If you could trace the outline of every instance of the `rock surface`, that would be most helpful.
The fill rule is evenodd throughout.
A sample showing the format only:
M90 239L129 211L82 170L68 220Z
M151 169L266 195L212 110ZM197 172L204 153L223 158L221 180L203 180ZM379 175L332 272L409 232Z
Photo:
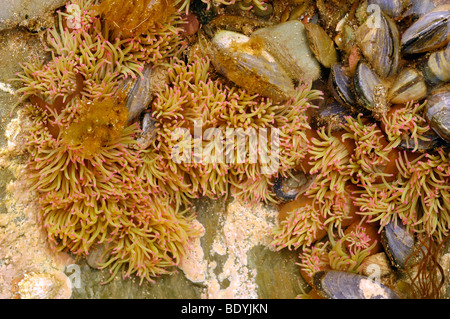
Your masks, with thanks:
M215 299L228 298L232 299L277 298L295 298L302 291L300 287L304 283L295 264L297 257L296 252L289 251L273 252L268 245L268 228L274 220L274 209L260 205L250 208L230 200L202 198L197 201L193 209L197 214L198 226L204 228L204 234L197 241L193 241L187 254L188 262L181 264L179 269L174 269L174 273L156 278L155 283L143 282L141 286L136 278L122 280L119 276L107 285L99 284L109 277L108 270L95 270L88 266L84 260L76 262L81 278L79 287L73 287L72 298L87 298L91 299L110 298L149 298L153 299L172 298L182 299L187 298L198 299L202 298ZM70 278L71 272L65 271Z
M66 0L1 0L0 19L0 30L14 27L18 25L24 26L36 30L48 24L54 9L61 7L66 3Z

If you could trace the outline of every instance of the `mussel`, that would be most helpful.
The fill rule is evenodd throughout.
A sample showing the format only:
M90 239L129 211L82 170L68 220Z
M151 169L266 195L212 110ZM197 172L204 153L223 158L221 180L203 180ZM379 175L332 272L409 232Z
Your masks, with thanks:
M309 187L315 179L315 175L311 175L300 172L295 172L287 177L279 176L275 179L274 184L274 191L278 197L284 200L288 201L293 200L300 194L304 193Z
M443 139L450 142L450 84L447 84L434 90L427 97L428 101L425 107L425 115L429 124L434 131Z
M396 293L386 286L368 277L348 272L329 270L325 271L320 271L314 274L313 279L314 287L325 297L331 299L400 299Z
M309 42L306 33L306 29L302 22L295 20L256 30L250 37L263 42L266 49L286 71L292 79L297 80L302 79L306 81L315 81L321 76L321 67L310 48Z
M310 48L314 54L316 58L324 67L329 68L337 62L338 57L336 49L333 41L321 26L317 24L313 23L309 23L305 25L305 26Z
M360 105L369 110L373 112L376 102L376 89L383 87L383 83L376 73L371 69L369 65L364 62L360 60L357 65L353 79L354 88L356 93L356 99Z
M224 30L215 33L209 44L205 37L203 43L203 45L212 58L211 60L217 71L236 84L252 93L258 93L264 96L269 97L276 101L282 102L294 96L295 92L294 85L290 77L274 58L266 49L262 41L254 40L240 33Z
M421 139L417 139L417 146L415 140L409 136L403 136L401 141L398 147L403 150L411 151L416 150L423 153L424 152L430 151L438 147L442 146L443 141L432 129L423 135L427 140Z
M382 11L388 15L393 18L397 18L400 17L403 12L407 7L410 1L406 0L369 0L368 3L368 8L371 5L378 5Z
M439 3L440 0L405 0L408 4L408 6L406 10L403 14L404 17L408 17L410 16L414 18L418 18L428 13L434 9Z
M332 132L340 130L344 127L346 123L346 117L351 115L350 109L335 101L330 102L322 108L318 110L318 112L312 116L311 121L312 126L316 129L325 126L327 130L329 128Z
M351 76L349 74L348 68L345 68L343 64L337 63L331 67L329 79L329 87L332 94L335 99L341 104L351 108L356 104L356 98L353 89L353 85Z
M434 86L450 81L450 46L447 46L446 49L441 50L431 53L429 57L423 61L421 70L427 83L431 86Z
M152 116L151 112L146 112L141 116L142 118L140 125L141 123L141 130L137 137L136 136L137 143L140 149L145 149L149 147L150 145L154 140L156 136L156 121Z
M399 219L395 219L387 224L382 231L381 241L387 255L392 264L397 268L404 268L406 260L412 253L414 249L414 238L412 234L408 232L405 226Z
M413 68L408 67L404 69L399 73L394 81L390 87L388 94L388 99L390 103L397 104L403 104L409 101L413 100L417 101L422 99L426 96L427 92L427 87L423 76L421 72Z
M153 98L152 89L151 91L152 83L151 75L152 73L152 65L148 65L144 67L142 73L143 77L139 77L135 79L126 79L123 87L125 92L127 93L127 100L126 105L128 109L128 122L135 120L147 107L151 102Z
M355 34L357 43L368 62L379 76L383 79L395 74L397 71L400 55L399 40L399 35L397 27L393 21L385 14L380 10L375 10L357 30Z
M437 6L435 9L421 17L415 22L402 34L401 41L401 52L404 54L413 54L427 52L433 49L436 49L444 46L450 41L450 30L449 26L450 16L450 4Z

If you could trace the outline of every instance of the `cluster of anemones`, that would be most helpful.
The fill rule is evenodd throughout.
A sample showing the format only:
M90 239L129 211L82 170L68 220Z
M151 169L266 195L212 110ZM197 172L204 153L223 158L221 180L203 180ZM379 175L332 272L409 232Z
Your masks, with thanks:
M152 106L153 116L157 122L156 138L153 145L160 159L156 164L168 173L162 186L172 199L178 201L178 205L188 203L190 198L201 196L217 197L226 194L229 189L232 195L248 203L262 200L267 202L276 200L272 188L272 181L278 172L286 172L300 163L306 155L308 140L305 132L309 127L305 111L312 106L309 101L319 98L321 93L305 85L299 87L295 98L283 105L274 103L269 99L256 95L251 95L241 88L227 86L219 80L212 81L209 59L198 58L187 64L180 60L174 60L169 71L169 83L165 90L157 94ZM277 150L278 169L266 174L262 168L270 166L260 151L252 161L250 151L258 148L246 132L258 133L259 145L271 145L271 131L277 129L278 134ZM234 140L227 139L227 134L232 131L238 135L242 132L242 150ZM261 130L265 130L265 136L261 134ZM274 151L269 147L267 153Z
M128 123L128 110L126 106L126 96L121 92L122 80L140 76L145 63L162 62L165 58L179 54L185 44L178 36L180 31L180 13L171 12L164 24L153 25L138 37L114 37L100 16L95 1L75 0L67 4L65 12L58 12L59 22L57 27L49 30L47 41L53 59L46 63L36 60L24 64L19 77L24 86L17 91L25 105L23 112L27 118L25 132L30 159L27 169L30 190L36 192L40 207L39 218L47 232L50 244L55 250L67 250L78 256L86 256L96 245L105 244L107 259L100 267L109 267L113 279L120 270L125 277L134 274L144 280L166 273L180 262L185 243L191 238L198 235L198 231L191 223L193 216L188 216L158 193L158 179L162 176L156 171L143 172L147 152L138 149L135 136L140 131L136 123Z

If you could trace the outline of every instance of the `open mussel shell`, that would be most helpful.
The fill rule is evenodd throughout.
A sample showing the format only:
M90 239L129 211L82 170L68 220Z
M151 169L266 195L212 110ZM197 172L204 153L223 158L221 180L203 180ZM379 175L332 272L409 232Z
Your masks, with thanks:
M368 277L367 277L353 273L333 270L329 270L325 271L320 271L314 274L313 279L314 287L325 297L331 299L400 299L398 295L386 286Z
M397 268L404 268L407 258L413 253L414 249L414 237L411 233L407 231L406 227L399 219L395 219L390 222L383 228L381 236L381 241L387 255L392 264Z
M354 74L353 79L354 89L356 93L356 99L359 104L368 110L373 110L374 104L374 89L382 84L382 82L376 73L371 69L369 65L364 62L359 61Z
M252 93L258 93L279 102L285 101L295 95L295 90L294 85L290 77L269 52L266 51L263 44L259 41L254 40L242 34L226 30L222 30L217 32L211 40L211 46L210 54L213 56L211 60L216 69L220 73L236 84Z
M424 60L422 64L422 72L427 83L431 86L433 86L450 81L450 46L447 46L446 49L441 50L431 53L428 59Z
M292 176L284 177L280 175L275 179L274 184L274 191L278 197L286 201L294 200L299 194L304 194L315 179L315 175L306 174L302 172L293 172Z
M128 109L128 120L131 121L135 120L147 107L151 102L153 98L151 80L152 68L153 66L149 64L145 66L142 72L143 77L139 77L135 79L129 79L125 80L123 87L124 90L127 94L127 100L126 105Z
M413 100L417 101L422 99L426 96L427 92L427 87L423 76L421 72L413 68L405 68L399 73L394 81L391 86L388 93L388 99L390 103L395 104L403 104L409 101Z
M397 72L400 55L399 38L398 30L394 22L380 10L375 10L357 30L355 34L357 43L361 51L368 62L379 76L383 79L395 74Z
M329 78L329 87L332 94L336 101L350 108L356 105L356 98L353 89L353 85L351 76L349 74L348 69L344 67L344 65L340 63L335 63L331 68Z
M404 54L413 54L427 52L433 49L436 49L444 46L449 42L450 38L449 22L450 20L450 4L437 6L435 9L421 17L415 22L402 34L401 41L401 52Z
M428 101L425 107L425 115L428 123L431 127L440 137L448 142L450 139L450 84L447 84L434 90L427 97Z

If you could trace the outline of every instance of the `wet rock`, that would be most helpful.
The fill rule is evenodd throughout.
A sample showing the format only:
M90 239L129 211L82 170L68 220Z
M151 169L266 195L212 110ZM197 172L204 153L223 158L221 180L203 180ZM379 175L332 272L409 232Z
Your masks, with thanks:
M66 0L1 0L0 21L0 30L14 27L20 25L34 29L35 29L38 24L40 27L49 22L54 23L48 19L54 10L62 6L66 3ZM49 20L46 23L45 20Z
M72 288L70 280L63 272L54 272L52 273L28 273L14 285L13 290L16 294L16 298L21 299L70 299Z
M254 266L257 272L256 279L258 298L265 299L290 299L295 298L306 290L308 286L300 274L297 263L298 261L298 253L295 251L283 250L279 252L274 252L263 246L259 245L252 249L249 253L250 258L249 263Z

